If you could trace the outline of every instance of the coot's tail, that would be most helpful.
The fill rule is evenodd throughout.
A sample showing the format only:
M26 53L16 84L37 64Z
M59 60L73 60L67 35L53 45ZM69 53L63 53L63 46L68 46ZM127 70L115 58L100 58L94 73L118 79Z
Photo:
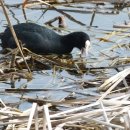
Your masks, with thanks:
M0 40L1 38L2 37L4 33L0 33Z

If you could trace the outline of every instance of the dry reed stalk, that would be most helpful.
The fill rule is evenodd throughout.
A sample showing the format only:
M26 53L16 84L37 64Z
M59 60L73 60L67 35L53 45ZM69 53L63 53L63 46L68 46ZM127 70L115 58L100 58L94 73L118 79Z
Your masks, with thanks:
M109 122L108 117L105 110L104 106L102 102L100 102L101 107L103 110L103 114L105 119L108 124L110 123L110 120ZM110 127L107 128L110 130L112 130L112 128Z
M96 123L104 125L110 127L120 129L120 130L124 130L124 126L123 128L122 126L110 123L109 123L102 121L94 119L83 117L84 120L89 121L94 121Z
M20 115L22 113L19 112L9 111L8 108L5 112L5 110L0 110L0 114L5 116L9 116L10 114L15 115Z
M130 99L130 94L129 93L125 93L122 95L120 95L111 99L110 100L110 101L119 100L126 100L124 101L128 100L129 97Z
M125 105L130 105L130 101L126 101L122 100L124 101L114 100L102 100L105 105L107 105L111 106L109 105L114 106L115 105L116 107L116 105L120 106Z
M31 92L40 91L55 91L64 90L72 88L76 88L78 86L76 85L71 86L73 85L65 85L67 86L62 86L62 88L52 88L38 89L34 89L22 88L16 89L18 88L13 88L5 89L6 92L13 92L17 93L24 92L29 92L33 91ZM26 74L24 77L25 72L22 76L22 73L21 75L19 74L21 77L26 78ZM15 74L15 73L14 72L14 74ZM16 75L17 75L17 74L16 73ZM31 99L31 98L30 97L30 99ZM34 100L35 100L35 99L34 98ZM40 100L40 99L39 98L39 100Z
M95 16L97 9L97 4L95 8L93 11L90 23L90 26L92 26Z
M47 109L46 114L44 113L45 116L41 119L40 117L39 120L36 116L36 119L38 122L43 120L46 116L46 121L44 121L44 125L41 126L45 129L43 130L45 130L47 121L48 119L48 127L50 127L51 130L53 128L49 126L51 122L52 122L53 125L57 125L57 129L61 128L66 125L67 122L74 123L77 121L81 121L80 122L89 120L90 121L94 121L95 123L103 125L114 128L118 128L123 129L123 127L119 125L114 124L109 122L110 121L116 117L119 116L121 117L124 112L129 114L129 108L128 104L127 106L124 104L128 102L129 101L124 102L120 101L117 100L117 103L120 102L119 104L125 105L125 106L119 107L116 106L117 104L113 104L114 101L110 101L113 99L109 99L107 102L109 101L110 106L105 107L105 110L103 104L108 105L105 102L105 100L103 100L102 109L95 109L93 104L85 105L92 108L93 109L88 109L87 112L85 111L86 109L81 109L81 107L79 107L80 109L76 111L73 111L74 109L69 110L69 113L67 113L65 112L65 115L68 114L66 115L68 116L63 116L64 114L62 113L61 112L56 114L50 115ZM31 109L29 109L21 114L22 116L23 114L26 115L24 113L28 113L27 111L29 111L31 119L31 123L30 120L28 121L30 125L33 123L34 125L34 121L32 123L34 112L35 114L33 105ZM0 125L7 124L18 124L25 123L25 119L23 122L19 120L23 119L22 118L18 120L13 120L9 123L4 123L0 124ZM105 117L109 116L109 118L107 122L99 120L103 113ZM45 106L44 106L39 109L38 108L38 112L40 109L40 111L44 109L44 111L45 113ZM57 116L57 114L58 114L59 117L62 117L62 119L59 119ZM125 127L129 127L126 122ZM127 119L126 116L124 117L125 121ZM23 126L19 125L19 129L20 128ZM97 119L92 119L92 118L96 118ZM46 106L47 108L48 110L48 106ZM75 114L71 114L72 112ZM26 123L25 126L26 128ZM121 98L123 98L122 96ZM99 103L98 105L100 105ZM82 110L82 112L80 111ZM32 112L33 114L31 114ZM51 118L49 118L50 116ZM49 120L51 119L51 121ZM71 113L70 112L71 110ZM83 112L84 111L86 112Z
M42 3L35 1L36 2L31 1L33 2L27 2L30 0L24 0L24 2L22 4L22 8L33 7L31 6L41 5Z
M105 41L104 40L104 38L107 42L111 37L118 36L120 34L121 34L128 31L130 29L119 29L118 31L114 30L106 34L98 43L99 44ZM105 49L104 49L100 52L105 52L112 49L113 47L113 50L116 46L117 48L117 45L113 45L115 46ZM124 35L122 36L123 38L129 36L129 32L125 37ZM119 39L121 39L120 37Z
M37 104L35 103L33 103L32 107L29 118L27 126L27 130L30 130L31 128L33 118L35 118L35 130L38 130L38 123L37 119L38 121L37 108Z
M48 130L52 130L52 127L49 113L48 106L49 105L44 105L43 110L43 112L45 116L46 122L48 129ZM44 124L45 124L45 123L44 122ZM45 127L44 126L44 128L45 128Z
M101 100L102 99L108 94L122 81L123 81L123 80L126 76L130 74L130 68L128 68L118 73L107 80L99 87L99 90L104 90L108 89L106 93L104 94L103 95L100 99Z
M0 101L4 108L7 107L4 102L0 99Z
M50 118L54 118L59 116L71 113L80 111L88 108L91 107L99 105L99 103L97 102L95 103L94 103L87 105L76 108L64 111L65 112L60 112L56 114L52 115L50 115Z
M45 1L40 0L36 0L42 4L46 5L46 7L47 5L50 10L50 8L54 10L55 10L65 16L69 19L77 23L78 24L82 25L83 27L85 24L75 19L75 18L68 14L58 9L54 6L50 4ZM24 9L24 8L23 7L23 9ZM25 11L24 10L24 12L25 12Z
M71 115L65 118L66 119L61 119L53 121L52 122L53 126L55 124L56 125L66 123L72 121L77 121L75 120L80 121L82 121L82 119L87 118L93 120L93 118L97 118L102 117L102 114L104 110L100 109L96 109L98 110L92 110L87 112L81 113L82 112L78 113L74 114L76 115ZM106 122L108 123L101 121L98 120L100 119L96 119L96 122L103 125L105 124L111 127L124 128L119 125L117 125L110 123ZM116 108L112 109L106 108L106 112L108 112L110 112L108 113L109 117L111 116L109 114L111 111L111 113L115 112L113 111L119 111L120 109L120 108ZM125 111L121 111L123 112L120 112L120 114L121 114ZM119 114L118 112L117 117ZM112 116L114 115L111 114L111 115ZM122 110L123 110L123 108L121 109Z
M64 128L62 127L66 125L66 123L62 123L62 124L57 125L55 129L56 130L62 130Z
M20 120L21 121L17 120L13 119L15 120L9 120L8 122L4 122L0 123L0 126L7 125L13 125L11 124L17 125L18 124L19 125L23 123L27 123L29 121L27 120L22 121Z
M42 127L43 125L43 130L47 130L46 126L47 122L46 124L45 112L43 112L42 125L43 123Z
M24 61L27 68L29 72L30 74L31 72L31 71L24 57L24 55L21 48L17 37L13 27L11 24L7 11L4 5L3 0L0 0L1 5L4 13L9 26L11 32L15 41L18 48Z

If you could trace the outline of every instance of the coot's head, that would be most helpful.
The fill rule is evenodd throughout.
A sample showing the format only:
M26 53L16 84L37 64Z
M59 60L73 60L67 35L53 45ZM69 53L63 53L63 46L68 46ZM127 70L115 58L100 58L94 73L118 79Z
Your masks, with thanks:
M73 49L75 47L81 50L81 53L87 55L88 54L88 50L90 46L90 39L88 35L89 34L87 34L83 32L74 32L72 33L71 33L67 35L66 36L66 43L68 47Z
M76 44L76 47L80 49L83 56L85 53L85 56L87 56L89 48L90 48L90 37L88 36L89 35L83 32L77 32L78 36L77 35L78 38L75 44Z

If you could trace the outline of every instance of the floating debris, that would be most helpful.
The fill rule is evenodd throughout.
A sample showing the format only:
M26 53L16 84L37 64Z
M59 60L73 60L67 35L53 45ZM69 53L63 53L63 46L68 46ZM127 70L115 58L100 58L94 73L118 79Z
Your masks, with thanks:
M113 27L116 28L130 28L130 22L126 22L125 20L124 24L114 24Z

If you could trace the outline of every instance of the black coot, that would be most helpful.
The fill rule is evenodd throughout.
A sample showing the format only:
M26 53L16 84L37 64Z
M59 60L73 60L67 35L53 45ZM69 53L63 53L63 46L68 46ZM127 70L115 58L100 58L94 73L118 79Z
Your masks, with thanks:
M88 35L86 33L82 32L74 32L67 35L60 35L49 29L45 27L32 23L20 23L22 24L15 25L13 26L17 36L19 40L23 43L24 47L25 47L34 52L38 54L48 54L52 53L59 54L66 54L71 52L74 47L76 47L80 49L80 50L84 50L86 53L90 43L90 39ZM9 28L7 27L3 34L1 38L2 42L2 47L5 48L16 48L16 45Z

